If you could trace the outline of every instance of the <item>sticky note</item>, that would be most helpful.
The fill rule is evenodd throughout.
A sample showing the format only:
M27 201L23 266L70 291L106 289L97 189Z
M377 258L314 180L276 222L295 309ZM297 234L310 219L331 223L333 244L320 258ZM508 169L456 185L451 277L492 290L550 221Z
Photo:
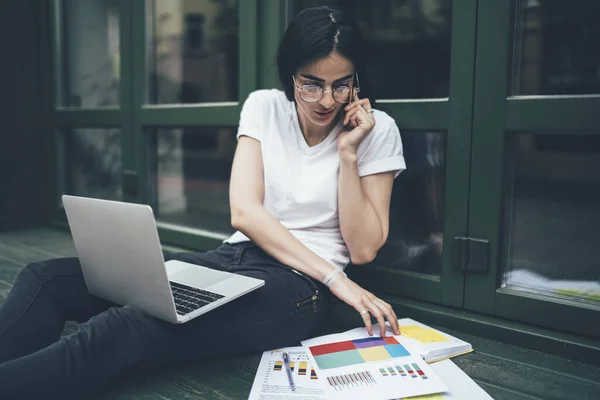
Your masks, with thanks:
M422 343L446 342L451 340L444 336L439 332L432 329L426 328L416 325L408 325L406 326L400 326L400 332L402 336L406 336L414 339Z

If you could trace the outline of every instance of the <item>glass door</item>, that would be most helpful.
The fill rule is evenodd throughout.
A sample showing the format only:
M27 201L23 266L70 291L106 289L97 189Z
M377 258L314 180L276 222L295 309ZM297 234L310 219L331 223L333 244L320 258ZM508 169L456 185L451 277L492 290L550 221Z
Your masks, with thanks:
M131 13L130 3L111 0L76 1L72 0L57 0L42 7L51 16L52 38L42 34L43 43L53 44L53 52L46 55L45 60L52 60L52 67L44 72L45 78L52 81L52 111L48 122L54 135L51 159L56 160L55 181L52 196L52 204L59 218L64 218L59 195L63 193L117 200L134 200L123 191L123 171L131 167L133 161L130 130L128 122L130 113L130 93L127 82L131 64L130 51L130 36L127 22Z
M377 100L375 108L385 111L394 118L401 132L407 168L395 181L392 196L389 238L373 263L366 266L350 266L350 272L357 281L378 293L387 293L455 306L463 306L463 273L452 268L452 238L466 236L467 207L472 111L472 98L477 0L351 1L304 0L291 2L291 15L306 7L325 5L339 6L351 13L357 19L366 40L370 71L369 79L374 87Z
M473 238L489 240L491 252L477 272L467 274L465 290L465 308L595 338L600 338L600 264L598 256L600 217L600 59L600 2L579 0L566 4L559 0L514 0L510 1L480 1L478 9L477 51L468 234Z
M233 232L230 223L228 188L230 171L236 144L235 135L242 103L250 92L257 88L257 0L169 0L136 0L132 2L133 11L131 25L133 40L136 45L133 49L132 103L132 132L135 139L136 163L134 170L138 201L153 205L162 242L188 248L206 250L215 248Z
M259 41L267 43L268 30L258 28L257 0L173 0L168 1L146 0L53 0L50 13L52 53L53 107L47 122L55 132L54 148L48 150L57 167L55 189L51 195L53 205L58 211L58 220L64 219L59 197L62 193L151 204L155 212L162 241L172 245L201 250L212 249L232 233L228 205L228 179L236 143L235 134L242 102L252 90L257 89ZM275 16L264 11L261 16L265 21ZM280 24L281 17L268 26Z

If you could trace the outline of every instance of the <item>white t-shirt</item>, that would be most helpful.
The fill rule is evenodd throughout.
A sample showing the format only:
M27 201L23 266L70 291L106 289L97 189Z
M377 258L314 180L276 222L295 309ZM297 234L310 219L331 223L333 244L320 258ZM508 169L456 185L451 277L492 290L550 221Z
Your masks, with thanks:
M339 154L336 139L343 126L341 121L322 142L312 147L308 146L301 131L294 102L289 102L282 90L257 90L250 95L242 107L237 138L243 135L256 139L261 143L264 171L264 207L270 212L302 243L326 261L342 269L349 263L349 252L341 234L338 213ZM375 110L373 114L377 124L358 147L357 156L359 177L389 171L395 171L395 177L406 168L400 134L394 120L384 112ZM249 241L248 237L238 231L224 241L230 243Z

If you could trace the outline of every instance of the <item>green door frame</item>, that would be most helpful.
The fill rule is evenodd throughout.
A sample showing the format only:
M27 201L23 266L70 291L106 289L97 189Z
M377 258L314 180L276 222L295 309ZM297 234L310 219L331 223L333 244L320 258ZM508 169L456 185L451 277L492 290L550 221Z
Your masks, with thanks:
M475 96L472 146L471 181L468 233L472 237L489 239L491 244L490 268L488 273L467 275L465 289L465 308L475 311L600 339L600 307L502 288L501 278L505 240L503 224L507 196L505 187L507 146L506 133L524 131L552 133L574 132L579 133L599 132L600 120L598 113L600 106L600 95L572 96L510 96L508 81L510 71L513 7L514 1L480 1L478 9L477 56L475 75Z
M456 307L463 307L464 274L452 268L452 245L454 237L466 236L467 230L468 195L469 187L471 132L473 105L473 81L474 73L477 0L453 0L449 99L425 99L379 100L376 106L394 118L400 130L433 131L445 132L447 136L445 206L445 221L442 271L441 276L431 276L390 268L383 265L374 265L367 267L353 266L348 270L357 281L376 292L383 292Z

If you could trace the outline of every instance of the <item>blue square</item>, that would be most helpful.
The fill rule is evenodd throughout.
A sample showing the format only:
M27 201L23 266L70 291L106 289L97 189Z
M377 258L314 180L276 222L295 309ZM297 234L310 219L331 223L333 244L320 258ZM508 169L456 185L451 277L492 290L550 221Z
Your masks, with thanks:
M409 356L412 355L400 344L391 344L387 345L383 346L393 359L394 358Z

